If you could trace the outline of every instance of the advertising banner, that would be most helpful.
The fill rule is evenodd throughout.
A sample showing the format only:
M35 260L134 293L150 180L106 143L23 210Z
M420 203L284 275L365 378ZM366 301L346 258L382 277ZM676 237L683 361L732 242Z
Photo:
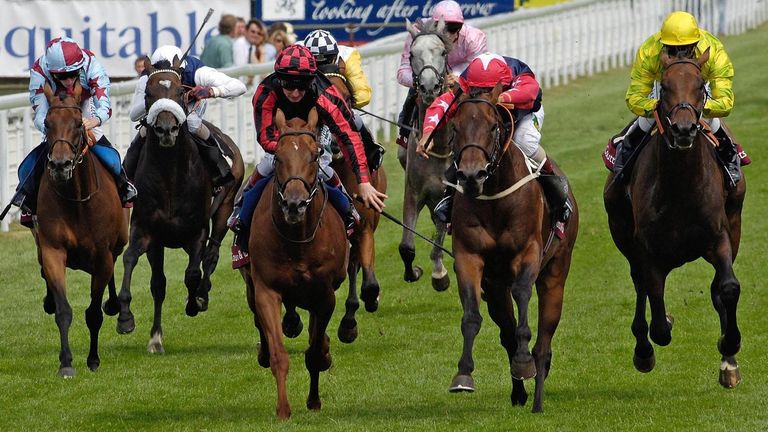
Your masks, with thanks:
M37 0L1 0L0 7L0 77L19 77L28 76L30 67L36 59L44 53L47 42L54 38L65 35L73 39L84 48L91 50L110 76L117 77L129 77L134 75L133 62L140 55L150 55L158 46L169 44L178 46L185 52L210 7L215 10L191 51L193 55L201 55L205 39L216 33L218 22L222 14L231 14L249 19L251 0Z

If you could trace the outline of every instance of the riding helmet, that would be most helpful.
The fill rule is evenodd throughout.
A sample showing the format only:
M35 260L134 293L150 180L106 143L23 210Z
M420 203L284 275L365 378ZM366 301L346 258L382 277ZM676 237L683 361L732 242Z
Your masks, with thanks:
M315 30L308 35L304 40L304 44L310 51L318 63L323 64L334 63L339 51L338 45L336 40L331 33L325 30Z
M85 57L82 50L76 42L70 38L66 37L52 39L48 44L46 50L46 58L48 71L53 74L61 74L73 72L82 68L85 62Z

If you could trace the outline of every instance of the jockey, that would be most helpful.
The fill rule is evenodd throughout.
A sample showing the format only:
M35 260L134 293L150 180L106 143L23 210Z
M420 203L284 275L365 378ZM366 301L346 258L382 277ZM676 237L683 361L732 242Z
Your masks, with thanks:
M228 225L241 234L240 228L247 229L259 198L274 170L274 153L279 135L274 122L274 114L279 107L288 119L297 117L306 119L311 109L316 108L321 122L329 127L340 146L344 156L351 165L359 183L359 195L366 205L380 211L384 208L383 200L388 197L374 188L369 181L369 171L360 135L353 126L353 114L336 89L322 73L318 74L315 59L305 46L291 45L279 52L275 62L275 72L269 75L259 84L253 97L254 123L261 145L267 154L257 166L243 192L242 209L236 207ZM334 187L327 188L330 201L343 217L349 235L356 222L357 216L351 200L345 192L338 176L330 167L331 155L324 151L320 160L320 178Z
M443 0L436 4L432 10L431 19L435 21L444 20L446 32L451 36L454 45L447 57L448 68L458 74L478 55L487 51L487 41L485 33L480 29L464 23L463 13L459 4L452 0ZM401 63L397 72L398 83L409 88L408 93L398 118L398 123L410 126L416 104L417 91L414 87L414 73L411 68L410 57L412 38L409 33L406 38L403 52L401 56ZM399 136L396 141L402 148L407 148L409 129L399 127ZM446 82L449 86L453 86L457 80L453 73L449 73Z
M221 186L233 180L230 167L221 150L214 136L202 120L207 105L204 99L211 98L224 98L229 99L245 94L246 86L240 81L203 64L198 58L188 55L181 65L181 80L183 85L191 88L188 94L189 99L187 109L188 113L186 121L187 127L195 139L201 156L208 167L214 187ZM130 115L131 121L142 121L147 114L145 104L145 91L149 76L145 73L140 77L134 93ZM157 48L149 60L156 69L168 69L172 67L174 56L181 60L182 54L178 46L166 45ZM124 165L129 176L133 178L143 142L142 138L146 135L146 126L143 126L132 142L126 154Z
M332 73L338 69L340 64L344 66L343 75L352 92L353 108L362 108L370 102L372 91L366 75L362 68L362 61L359 51L354 48L338 44L332 34L325 30L315 30L304 39L303 45L307 47L315 58L318 70L324 73ZM375 170L381 165L384 149L377 143L359 115L354 112L354 123L356 128L360 133L367 155L371 155L368 159L369 169ZM324 127L321 133L320 141L323 142L325 137L330 135L328 128Z
M629 168L626 164L637 147L655 124L654 114L659 96L659 84L663 72L660 60L661 53L665 51L673 55L681 52L692 58L699 57L705 50L710 49L709 59L701 68L702 77L707 85L707 97L703 111L704 119L720 142L716 152L724 165L730 186L734 186L740 179L740 156L746 166L750 161L720 122L720 118L728 116L733 108L734 100L732 85L734 68L721 42L709 32L699 28L694 17L688 13L679 11L670 14L663 23L660 31L649 37L639 48L631 72L631 78L625 99L630 111L639 116L626 128L626 132L612 139L602 158L610 165L610 146L616 147L616 155L612 170L618 174L627 166L627 173L622 174L622 178L629 179Z
M514 122L513 141L528 158L534 162L542 174L539 179L554 215L554 219L559 222L565 222L569 218L572 207L568 200L568 185L565 177L555 175L552 165L540 143L544 116L544 111L541 104L542 94L541 88L529 66L517 59L485 52L473 60L459 78L459 83L463 92L468 94L476 89L483 92L491 91L497 83L501 82L504 90L498 97L498 103L504 105L511 110ZM416 151L425 158L432 145L426 146L429 137L449 108L448 119L455 115L455 105L451 104L458 95L452 91L448 91L437 98L427 110L421 138ZM449 224L455 190L447 186L444 198L436 205L434 212L439 221ZM446 179L451 183L456 183L456 167L453 163L446 172Z
M81 104L84 130L92 132L96 141L92 151L107 167L116 167L110 170L114 176L122 204L127 207L136 197L136 189L128 180L124 170L120 168L120 156L103 133L101 126L110 118L112 113L109 95L110 80L102 66L96 59L91 51L80 48L75 41L67 37L60 37L52 40L48 43L45 54L37 59L30 70L29 96L34 113L34 124L45 136L46 132L45 120L49 109L49 104L43 90L45 85L49 85L55 94L61 91L71 91L77 80L83 88ZM31 151L22 162L18 170L20 182L12 203L22 209L22 223L28 226L32 215L36 212L38 181L42 168L39 162L46 151L47 144L45 141Z

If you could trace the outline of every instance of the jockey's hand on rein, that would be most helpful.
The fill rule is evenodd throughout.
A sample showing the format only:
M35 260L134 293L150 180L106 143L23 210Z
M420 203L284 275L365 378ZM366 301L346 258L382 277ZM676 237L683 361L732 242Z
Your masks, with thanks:
M188 91L188 98L190 102L193 101L205 99L215 97L214 92L211 87L201 86L197 86Z
M511 101L511 96L506 92L504 92L499 95L497 103L503 105L510 110L514 110L514 105Z

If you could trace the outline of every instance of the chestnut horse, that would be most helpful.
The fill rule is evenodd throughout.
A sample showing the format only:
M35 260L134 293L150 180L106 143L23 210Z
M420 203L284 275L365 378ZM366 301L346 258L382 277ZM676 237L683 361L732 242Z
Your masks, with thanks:
M453 149L458 181L452 217L456 276L463 313L461 327L464 343L457 373L449 389L453 392L474 391L472 347L482 321L479 306L482 291L487 302L489 314L500 329L500 340L508 355L512 379L511 401L515 405L524 405L528 397L522 380L536 376L533 412L542 411L544 381L550 371L552 354L551 343L561 315L564 289L578 228L578 213L572 193L573 212L564 230L564 239L554 236L552 220L555 210L549 207L540 183L533 180L539 172L530 170L525 156L511 141L512 132L503 125L512 119L508 109L494 105L502 89L498 83L494 90L461 95L452 124L455 134ZM528 320L528 306L535 281L539 306L537 339L531 356L528 346L531 336ZM513 298L518 308L519 322L515 320ZM556 175L562 175L561 171L554 163Z
M91 275L90 302L85 317L90 334L90 344L87 365L93 372L99 367L98 338L103 319L101 304L105 288L109 284L109 297L103 309L109 315L116 315L118 306L114 277L114 264L127 242L127 224L115 183L107 168L88 150L87 135L83 125L83 114L80 104L83 89L76 80L73 94L53 95L51 87L46 84L44 91L50 107L45 120L48 147L47 172L41 177L37 202L38 215L36 227L33 231L38 249L38 257L47 288L43 309L49 314L55 314L55 320L59 329L61 343L59 376L69 378L75 375L67 332L72 320L72 308L67 300L66 267L82 270Z
M194 140L186 125L186 90L181 84L179 59L175 58L171 69L155 69L148 64L149 77L146 85L147 135L136 168L136 186L139 192L131 218L130 244L124 255L124 274L120 296L121 311L118 320L118 333L129 333L135 329L134 317L130 309L132 274L140 256L146 252L152 271L150 287L154 302L154 316L147 350L152 353L163 352L162 306L166 293L166 278L164 274L164 248L183 248L189 257L184 279L187 290L186 315L193 316L208 309L208 293L211 288L211 276L217 266L221 242L227 232L226 221L233 208L235 195L244 175L244 166L239 151L233 141L210 123L204 123L221 143L225 144L232 158L232 171L235 181L225 186L214 197L211 180Z
M737 323L737 305L740 293L740 285L733 272L733 263L738 251L741 233L741 212L746 191L746 181L744 176L731 191L727 189L713 146L701 130L700 122L706 99L706 91L701 69L709 57L708 49L697 60L663 54L661 60L663 68L660 97L656 112L658 130L640 152L627 187L614 180L614 174L609 174L604 191L604 199L610 230L615 244L628 261L636 293L635 313L631 328L636 340L633 362L639 372L650 372L655 366L654 349L647 337L660 346L667 346L671 341L672 319L667 314L664 301L665 281L670 271L702 256L716 271L711 286L711 298L720 320L720 337L717 344L721 357L719 382L726 388L736 387L741 379L735 355L740 349L741 338ZM650 302L651 314L650 330L646 319L646 302Z
M344 280L348 263L349 251L344 225L341 218L328 202L328 196L318 177L320 150L316 142L317 114L313 108L307 122L297 118L286 121L281 109L276 112L275 124L280 132L275 158L275 174L266 187L253 215L248 249L261 252L250 254L250 279L246 278L248 304L254 315L254 322L260 334L258 361L262 367L271 367L277 386L277 417L287 419L291 414L286 387L289 359L283 340L283 332L280 316L282 302L309 310L309 347L305 353L305 364L310 374L310 387L307 403L309 409L318 411L321 407L319 392L319 373L331 367L330 342L326 329L335 308L335 292Z

